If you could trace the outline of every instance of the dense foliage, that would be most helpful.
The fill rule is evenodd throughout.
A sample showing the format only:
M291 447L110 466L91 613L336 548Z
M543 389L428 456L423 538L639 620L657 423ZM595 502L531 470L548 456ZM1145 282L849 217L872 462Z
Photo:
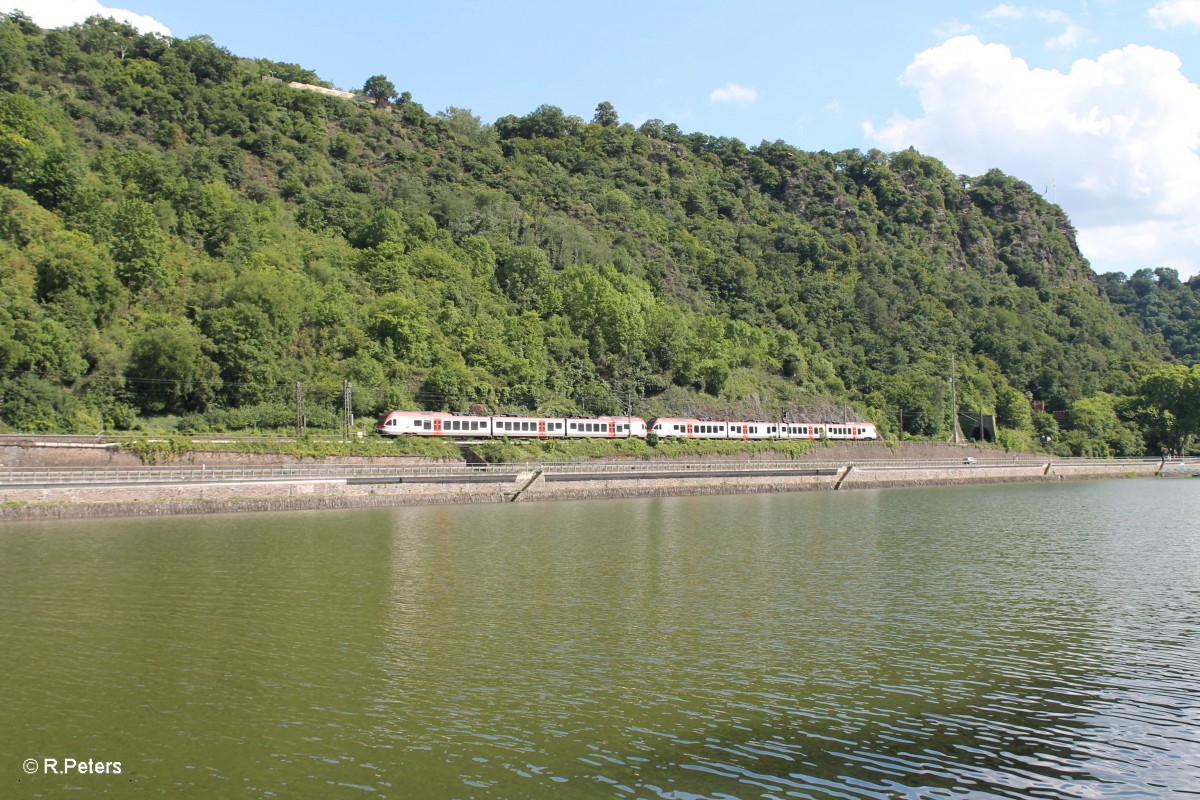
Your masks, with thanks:
M1173 356L1186 364L1200 364L1200 274L1182 282L1176 270L1161 267L1156 269L1141 269L1128 278L1121 273L1108 273L1100 276L1100 284L1113 304L1122 310L1144 330L1155 336L1161 336Z
M309 426L338 428L343 381L351 381L356 414L406 407L573 413L704 413L760 417L839 414L848 403L890 435L946 435L952 358L962 407L997 414L1006 444L1025 445L1053 433L1033 401L1053 410L1095 404L1102 434L1110 410L1121 429L1105 447L1124 454L1147 445L1133 412L1111 398L1132 398L1143 375L1163 360L1163 328L1139 327L1115 309L1080 253L1068 218L1020 181L996 171L969 179L916 152L802 152L780 141L752 147L652 120L634 129L605 101L589 123L549 105L487 124L459 107L431 114L380 74L366 80L363 102L292 88L285 81L319 84L318 76L296 65L235 57L207 38L167 39L98 17L68 29L44 31L17 13L0 20L0 420L12 430L79 430L135 426L163 414L180 430L289 427L299 385Z

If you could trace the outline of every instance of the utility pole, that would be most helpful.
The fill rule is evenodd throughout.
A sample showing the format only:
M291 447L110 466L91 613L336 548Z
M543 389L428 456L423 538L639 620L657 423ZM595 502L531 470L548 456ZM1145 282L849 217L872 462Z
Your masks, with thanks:
M956 397L956 377L955 356L952 352L951 361L951 400L952 434L952 441L955 445L959 443L959 437L958 433L959 429L958 423Z
M303 438L306 425L306 421L303 412L303 389L300 382L296 382L295 389L296 432L297 438Z
M350 440L350 433L353 421L351 406L351 382L348 380L344 380L343 389L343 435L346 440Z

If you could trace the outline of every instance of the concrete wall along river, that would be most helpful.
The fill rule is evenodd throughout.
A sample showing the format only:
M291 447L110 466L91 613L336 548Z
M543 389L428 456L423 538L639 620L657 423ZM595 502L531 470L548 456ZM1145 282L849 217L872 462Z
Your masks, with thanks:
M318 461L271 456L193 452L167 466L145 467L127 450L98 444L80 446L32 441L0 447L0 520L108 516L122 516L455 503L496 503L544 500L774 492L1149 476L1164 474L1164 463L1157 459L1110 460L1054 459L1032 454L1008 454L976 447L925 445L896 448L879 442L821 447L801 459L786 461L753 460L649 461L625 459L566 464L491 465L480 467L405 458L331 458Z

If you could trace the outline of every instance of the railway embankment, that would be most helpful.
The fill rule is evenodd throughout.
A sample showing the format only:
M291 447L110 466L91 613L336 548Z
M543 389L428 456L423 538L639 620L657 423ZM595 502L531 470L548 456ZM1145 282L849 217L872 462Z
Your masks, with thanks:
M1031 454L1007 454L983 448L925 444L909 446L869 443L830 445L790 460L707 458L680 460L608 459L574 463L496 465L409 458L349 458L301 459L249 454L191 452L171 463L146 466L130 453L97 446L74 448L58 443L42 448L30 444L0 447L0 520L17 520L317 509L462 503L499 503L581 499L810 491L1138 477L1170 474L1178 466L1156 459L1059 459Z

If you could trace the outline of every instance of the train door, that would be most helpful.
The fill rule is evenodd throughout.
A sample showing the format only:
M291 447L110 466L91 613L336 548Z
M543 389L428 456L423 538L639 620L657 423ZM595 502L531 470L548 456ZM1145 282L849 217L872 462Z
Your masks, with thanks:
M547 424L545 419L538 419L538 434L539 438L546 438L547 434Z
M693 424L689 422L686 425L686 437L690 439L693 438Z
M442 436L442 424L443 420L439 418L435 418L433 421L433 436Z
M616 434L615 430L616 426L615 421L609 420L606 425L608 438L615 438Z

